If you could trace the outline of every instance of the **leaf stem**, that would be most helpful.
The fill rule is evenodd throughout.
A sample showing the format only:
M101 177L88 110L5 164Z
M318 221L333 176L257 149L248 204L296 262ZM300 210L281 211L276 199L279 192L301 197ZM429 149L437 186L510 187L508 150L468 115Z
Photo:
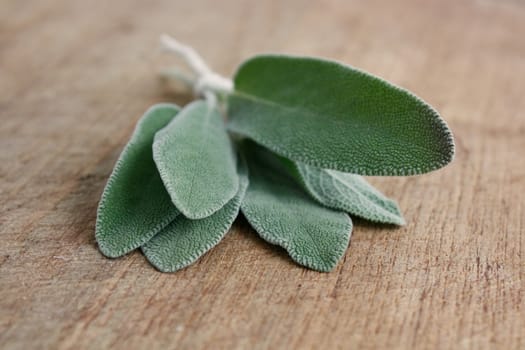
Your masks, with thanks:
M166 50L174 53L184 60L187 65L195 75L195 79L191 79L187 77L182 78L179 74L170 76L177 79L181 79L188 84L192 84L194 92L209 99L206 92L210 92L222 94L229 93L233 90L233 82L229 79L222 76L212 71L199 54L191 47L183 44L167 34L163 34L160 39L163 47ZM166 73L164 76L169 77Z

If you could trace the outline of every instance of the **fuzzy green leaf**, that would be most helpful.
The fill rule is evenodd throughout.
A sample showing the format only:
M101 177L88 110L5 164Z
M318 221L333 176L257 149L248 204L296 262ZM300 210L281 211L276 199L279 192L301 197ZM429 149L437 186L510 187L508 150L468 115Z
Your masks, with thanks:
M149 262L162 272L173 272L188 266L193 263L222 240L225 234L227 233L238 214L240 206L248 185L248 181L247 170L243 162L239 162L239 189L235 197L231 200L222 208L210 216L199 220L191 220L184 217L180 216L142 247L142 250Z
M122 152L108 181L101 198L98 209L96 227L96 238L100 251L108 257L116 257L121 256L141 246L168 224L180 213L172 203L169 195L165 189L154 162L152 152L152 145L155 133L167 125L179 111L179 107L169 104L160 104L154 106L147 111L138 123L132 137Z
M453 138L446 124L433 108L409 92L371 75L345 65L320 59L270 55L262 55L248 60L238 70L234 79L235 88L229 98L229 128L234 132L245 135L281 155L313 166L364 175L411 175L431 171L444 166L452 160L454 152Z
M315 200L322 204L334 209L342 210L365 219L376 222L399 225L404 225L405 222L398 206L395 201L389 199L372 186L362 176L332 170L316 168L302 163L294 163L296 171L305 188Z
M274 155L260 149L254 151L252 146L248 159L249 164L250 182L241 209L247 220L263 239L286 249L293 260L300 264L315 270L326 272L332 270L344 254L349 242L352 229L352 222L347 214L324 207L313 200L282 170L276 164Z
M176 119L156 135L153 147L154 159L166 188L175 206L187 217L191 219L200 219L209 216L224 206L237 192L239 183L234 152L230 139L226 131L220 113L203 100L191 103L182 110Z

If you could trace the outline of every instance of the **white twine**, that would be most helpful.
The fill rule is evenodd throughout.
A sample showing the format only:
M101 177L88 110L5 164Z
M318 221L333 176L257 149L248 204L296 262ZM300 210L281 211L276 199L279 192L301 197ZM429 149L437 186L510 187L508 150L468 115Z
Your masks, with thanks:
M193 89L196 94L204 96L210 103L215 103L216 99L215 92L231 92L233 89L233 82L229 79L222 76L212 71L202 58L192 47L186 46L167 34L163 34L160 39L164 49L176 54L185 61L185 62L195 75L196 77L193 83Z

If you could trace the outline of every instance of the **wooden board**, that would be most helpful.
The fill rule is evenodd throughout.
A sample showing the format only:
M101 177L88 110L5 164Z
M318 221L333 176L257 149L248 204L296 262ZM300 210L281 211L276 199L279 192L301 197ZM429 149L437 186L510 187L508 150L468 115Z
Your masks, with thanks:
M279 1L201 0L172 0L132 1L3 0L0 9L0 325L0 349L215 349L307 349L311 348L402 349L523 349L525 345L525 203L525 3L520 0ZM184 104L188 97L171 94L157 81L157 70L178 63L158 50L158 35L165 31L196 47L217 71L229 76L241 60L261 51L323 56L343 61L374 73L416 92L439 110L453 128L458 146L456 162L441 171L420 177L371 179L381 190L399 201L409 225L400 229L374 226L358 220L347 255L333 273L318 273L296 266L281 250L265 243L240 219L224 241L193 266L175 274L162 274L153 269L138 252L117 260L105 259L98 251L93 237L97 203L111 168L142 112L155 102L168 101Z

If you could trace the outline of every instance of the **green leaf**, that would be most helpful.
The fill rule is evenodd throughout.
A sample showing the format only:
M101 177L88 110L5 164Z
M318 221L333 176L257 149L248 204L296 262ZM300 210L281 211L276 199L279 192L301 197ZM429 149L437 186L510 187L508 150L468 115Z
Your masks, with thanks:
M401 225L406 224L398 206L395 201L391 200L386 197L372 186L362 176L332 170L316 168L302 163L294 163L296 171L305 188L315 200L322 204L334 209L342 210L371 221L382 223Z
M96 238L100 251L108 257L116 257L121 256L141 246L174 219L180 213L171 202L169 195L166 191L153 160L152 145L155 133L167 125L179 111L179 107L169 104L159 104L150 108L139 121L131 138L121 154L103 192L98 209L96 227Z
M312 199L280 168L276 164L275 156L258 148L249 147L248 156L250 182L241 209L247 220L263 239L286 249L293 260L300 264L315 270L327 272L333 269L346 251L350 238L352 227L352 223L349 216L345 213L333 210L320 205Z
M444 166L452 160L454 152L453 138L446 124L433 108L409 92L371 75L345 65L320 59L270 55L255 57L245 62L236 73L234 80L235 89L229 98L229 128L234 132L245 135L281 155L313 166L364 175L411 175L431 171Z
M231 226L238 214L240 206L248 185L248 178L246 169L244 163L239 162L239 189L235 197L222 208L218 211L210 216L199 220L191 220L184 217L180 216L141 248L149 262L162 272L173 272L186 267L191 264L220 242Z
M199 219L209 216L224 206L237 192L239 184L234 153L230 139L225 129L220 113L203 100L191 103L180 112L177 118L155 136L153 148L154 159L166 188L175 206L187 217L191 219Z

